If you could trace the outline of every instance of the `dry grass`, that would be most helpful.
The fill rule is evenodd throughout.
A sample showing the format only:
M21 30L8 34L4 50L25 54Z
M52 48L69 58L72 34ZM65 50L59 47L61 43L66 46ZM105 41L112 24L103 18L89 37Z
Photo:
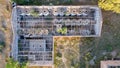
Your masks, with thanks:
M3 48L3 51L0 55L0 68L5 68L5 61L8 56L8 55L10 51L11 37L12 39L11 35L12 33L11 28L11 23L10 25L11 20L10 22L11 14L10 2L6 0L0 0L0 29L4 34L3 38L4 37L6 38L2 41L5 41L6 46L4 50ZM4 28L3 25L3 24L6 24ZM0 34L0 36L1 36L1 35Z
M78 68L79 66L79 60L80 54L79 53L80 49L79 46L80 42L80 38L78 37L55 37L54 40L54 61L55 59L54 63L55 63L54 67L57 68L69 68L73 66L73 67ZM61 54L61 58L60 56Z

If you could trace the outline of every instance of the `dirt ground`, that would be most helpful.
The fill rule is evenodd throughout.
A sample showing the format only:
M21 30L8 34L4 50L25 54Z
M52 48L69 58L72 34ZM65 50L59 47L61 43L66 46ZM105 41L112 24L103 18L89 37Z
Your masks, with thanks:
M3 50L0 54L0 68L5 68L5 61L8 56L8 55L10 51L11 38L12 38L11 34L12 34L10 20L11 13L11 9L9 0L0 0L0 31L2 32L2 36L1 34L0 37L5 43L6 44L4 49ZM5 37L4 38L4 39L1 38Z
M80 38L78 37L54 37L54 68L69 68L73 67L78 68L79 66L79 43L80 45L79 41L80 43Z

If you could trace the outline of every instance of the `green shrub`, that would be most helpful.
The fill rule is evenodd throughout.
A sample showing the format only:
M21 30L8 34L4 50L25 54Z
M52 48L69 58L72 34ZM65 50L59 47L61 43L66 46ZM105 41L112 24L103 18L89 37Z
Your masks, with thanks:
M62 54L59 52L57 52L57 56L60 57L62 57Z
M67 34L67 27L65 27L58 29L57 32L63 34Z
M37 14L39 13L34 10L33 9L30 13L32 16L36 17L40 16Z
M5 42L0 42L0 51L2 51L2 50L5 46Z
M69 5L73 3L73 0L48 0L50 1L42 0L12 0L12 2L15 2L19 5L47 5L51 4L56 5L61 5L66 4L64 5Z
M21 63L21 64L17 61L16 61L11 58L10 57L7 61L7 63L5 67L6 68L27 68L27 62Z
M85 62L86 61L90 61L92 58L92 56L90 52L87 52L84 57Z

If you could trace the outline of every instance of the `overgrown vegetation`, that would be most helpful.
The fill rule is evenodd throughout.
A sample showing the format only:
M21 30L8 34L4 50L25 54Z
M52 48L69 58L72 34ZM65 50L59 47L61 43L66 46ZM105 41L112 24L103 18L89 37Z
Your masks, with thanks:
M19 62L14 60L10 58L9 58L6 65L6 68L27 68L27 63L25 62L20 64Z

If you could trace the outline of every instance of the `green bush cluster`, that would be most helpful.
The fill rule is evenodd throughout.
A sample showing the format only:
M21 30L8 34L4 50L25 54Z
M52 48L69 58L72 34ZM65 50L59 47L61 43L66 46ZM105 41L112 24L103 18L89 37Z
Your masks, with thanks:
M12 1L17 3L19 5L60 5L67 4L65 5L70 4L74 1L72 0L47 0L49 1L43 0L12 0Z
M21 64L17 61L12 60L14 59L9 58L7 61L7 63L5 67L6 68L27 68L27 63L21 63Z
M84 57L85 62L86 61L90 61L92 58L92 56L90 52L87 52Z
M58 29L57 32L63 34L67 34L67 27L65 27Z

